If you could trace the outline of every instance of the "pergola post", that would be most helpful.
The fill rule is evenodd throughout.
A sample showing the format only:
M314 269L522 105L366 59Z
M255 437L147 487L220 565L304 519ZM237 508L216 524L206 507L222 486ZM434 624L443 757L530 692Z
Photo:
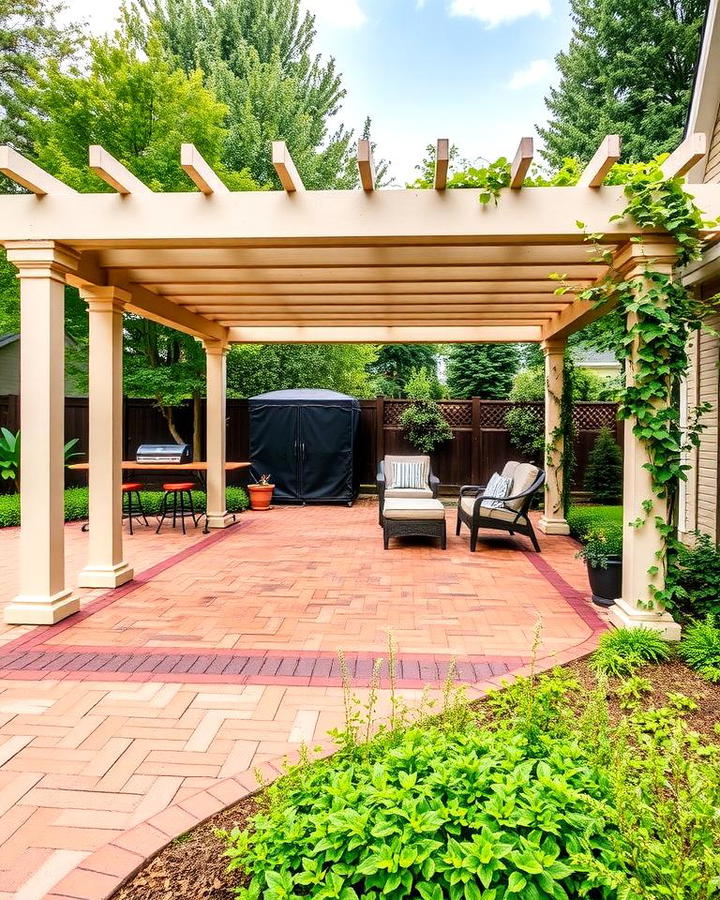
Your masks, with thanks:
M88 562L79 577L79 586L87 588L115 588L133 579L133 571L123 558L122 523L122 453L123 309L131 294L116 287L99 287L87 285L79 289L88 306L90 346L89 353L89 539Z
M205 341L206 361L206 395L207 495L207 527L213 529L224 528L232 521L227 512L226 503L226 368L228 345L220 341Z
M610 610L609 616L611 623L617 627L652 629L661 632L667 640L680 640L680 627L653 597L653 588L660 589L664 588L664 571L661 558L664 543L655 525L656 516L666 522L668 510L666 498L656 497L649 470L644 466L651 460L645 445L634 433L635 416L624 421L623 518L623 573L622 596ZM677 250L671 240L654 239L646 244L629 244L616 256L616 267L627 280L637 280L639 290L645 287L645 270L672 275ZM626 380L628 385L633 385L638 346L637 339L632 345L631 354L626 363ZM627 325L629 331L636 322L636 313L629 313ZM644 522L638 527L629 524L638 520ZM651 509L645 508L650 501Z
M553 535L569 535L569 527L565 518L563 505L564 451L564 439L561 428L561 418L564 384L564 355L566 342L564 338L556 338L543 341L542 346L545 362L545 463L546 475L544 505L544 512L538 526L543 533Z
M65 274L78 268L78 253L52 241L6 243L8 258L19 270L21 307L21 496L20 580L19 593L5 609L4 618L9 624L53 624L78 611L80 601L65 587L64 556L64 342L64 306Z

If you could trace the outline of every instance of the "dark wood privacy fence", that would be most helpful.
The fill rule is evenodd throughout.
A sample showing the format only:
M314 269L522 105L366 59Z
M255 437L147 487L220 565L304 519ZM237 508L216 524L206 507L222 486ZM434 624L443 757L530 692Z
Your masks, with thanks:
M483 482L509 459L519 457L518 451L512 447L505 423L505 414L515 405L507 401L473 400L441 401L440 406L452 429L454 438L433 454L434 467L444 486ZM373 484L377 460L389 453L415 452L405 439L398 421L409 401L378 398L373 400L362 400L357 457L362 484ZM611 403L577 403L574 409L577 465L574 487L581 490L588 456L600 428L607 425L615 431L617 441L622 447L622 426L617 421L617 407ZM172 441L165 420L152 400L126 398L124 402L124 458L133 458L140 443ZM247 460L249 452L249 418L247 400L228 400L227 459ZM79 437L79 451L87 453L88 403L87 398L66 398L65 427L66 438ZM0 424L15 432L19 426L19 402L16 396L0 396ZM188 403L176 410L175 419L179 433L192 443L192 406ZM83 473L67 472L68 485L85 483ZM542 417L543 404L524 404L536 408Z

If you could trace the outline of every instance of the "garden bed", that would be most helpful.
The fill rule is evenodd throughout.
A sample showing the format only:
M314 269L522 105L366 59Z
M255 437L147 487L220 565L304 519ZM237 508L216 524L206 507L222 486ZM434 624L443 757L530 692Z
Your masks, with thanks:
M116 893L115 900L170 900L180 896L191 896L200 900L231 900L238 886L248 884L249 878L237 871L228 873L223 841L216 834L217 830L243 829L248 820L262 807L263 793L251 797L213 817L201 826L173 841ZM611 727L616 727L630 716L668 708L708 742L720 743L718 724L720 716L720 684L713 684L703 679L680 661L673 660L661 664L644 666L637 674L648 679L653 691L641 695L631 713L623 708L616 692L620 680L611 678L608 689L607 706ZM565 674L576 678L585 690L578 694L584 704L598 683L585 659L564 667ZM488 704L484 700L474 705L468 727L474 728L476 713L481 712L487 722ZM502 709L489 712L490 719L504 715ZM579 719L585 711L581 705L576 707ZM678 893L678 897L689 897L695 894Z

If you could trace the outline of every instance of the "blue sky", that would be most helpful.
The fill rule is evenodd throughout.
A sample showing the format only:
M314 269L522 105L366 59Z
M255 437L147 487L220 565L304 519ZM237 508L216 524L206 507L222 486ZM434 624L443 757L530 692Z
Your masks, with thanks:
M570 28L567 0L303 0L317 16L318 50L335 57L348 93L341 118L350 127L360 128L366 114L371 116L378 155L391 160L391 172L399 185L414 177L414 165L421 160L426 145L447 136L468 159L512 156L521 137L535 134L535 125L544 121L546 114L543 98L551 84L558 81L553 56L568 44ZM112 27L120 0L67 0L72 14L88 21L97 33Z

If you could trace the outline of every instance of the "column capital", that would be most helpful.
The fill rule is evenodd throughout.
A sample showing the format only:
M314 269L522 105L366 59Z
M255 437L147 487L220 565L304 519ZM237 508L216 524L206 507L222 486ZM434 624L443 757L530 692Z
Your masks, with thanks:
M229 352L230 346L229 342L204 339L202 342L207 355L225 355Z
M110 311L123 312L125 307L132 300L132 294L127 290L114 286L101 286L89 284L85 284L78 287L80 295L87 303L90 310L95 311Z
M44 278L51 277L64 282L65 275L70 272L76 271L79 265L80 254L72 248L54 241L10 241L5 244L8 259L19 271L19 278Z
M651 266L655 269L665 267L671 272L676 263L678 254L678 247L676 242L671 236L653 235L638 242L628 242L619 247L614 256L613 267L624 276L632 276L641 273Z
M565 350L567 342L566 338L562 337L551 337L553 338L548 338L541 341L541 347L545 355L556 354L562 354Z

